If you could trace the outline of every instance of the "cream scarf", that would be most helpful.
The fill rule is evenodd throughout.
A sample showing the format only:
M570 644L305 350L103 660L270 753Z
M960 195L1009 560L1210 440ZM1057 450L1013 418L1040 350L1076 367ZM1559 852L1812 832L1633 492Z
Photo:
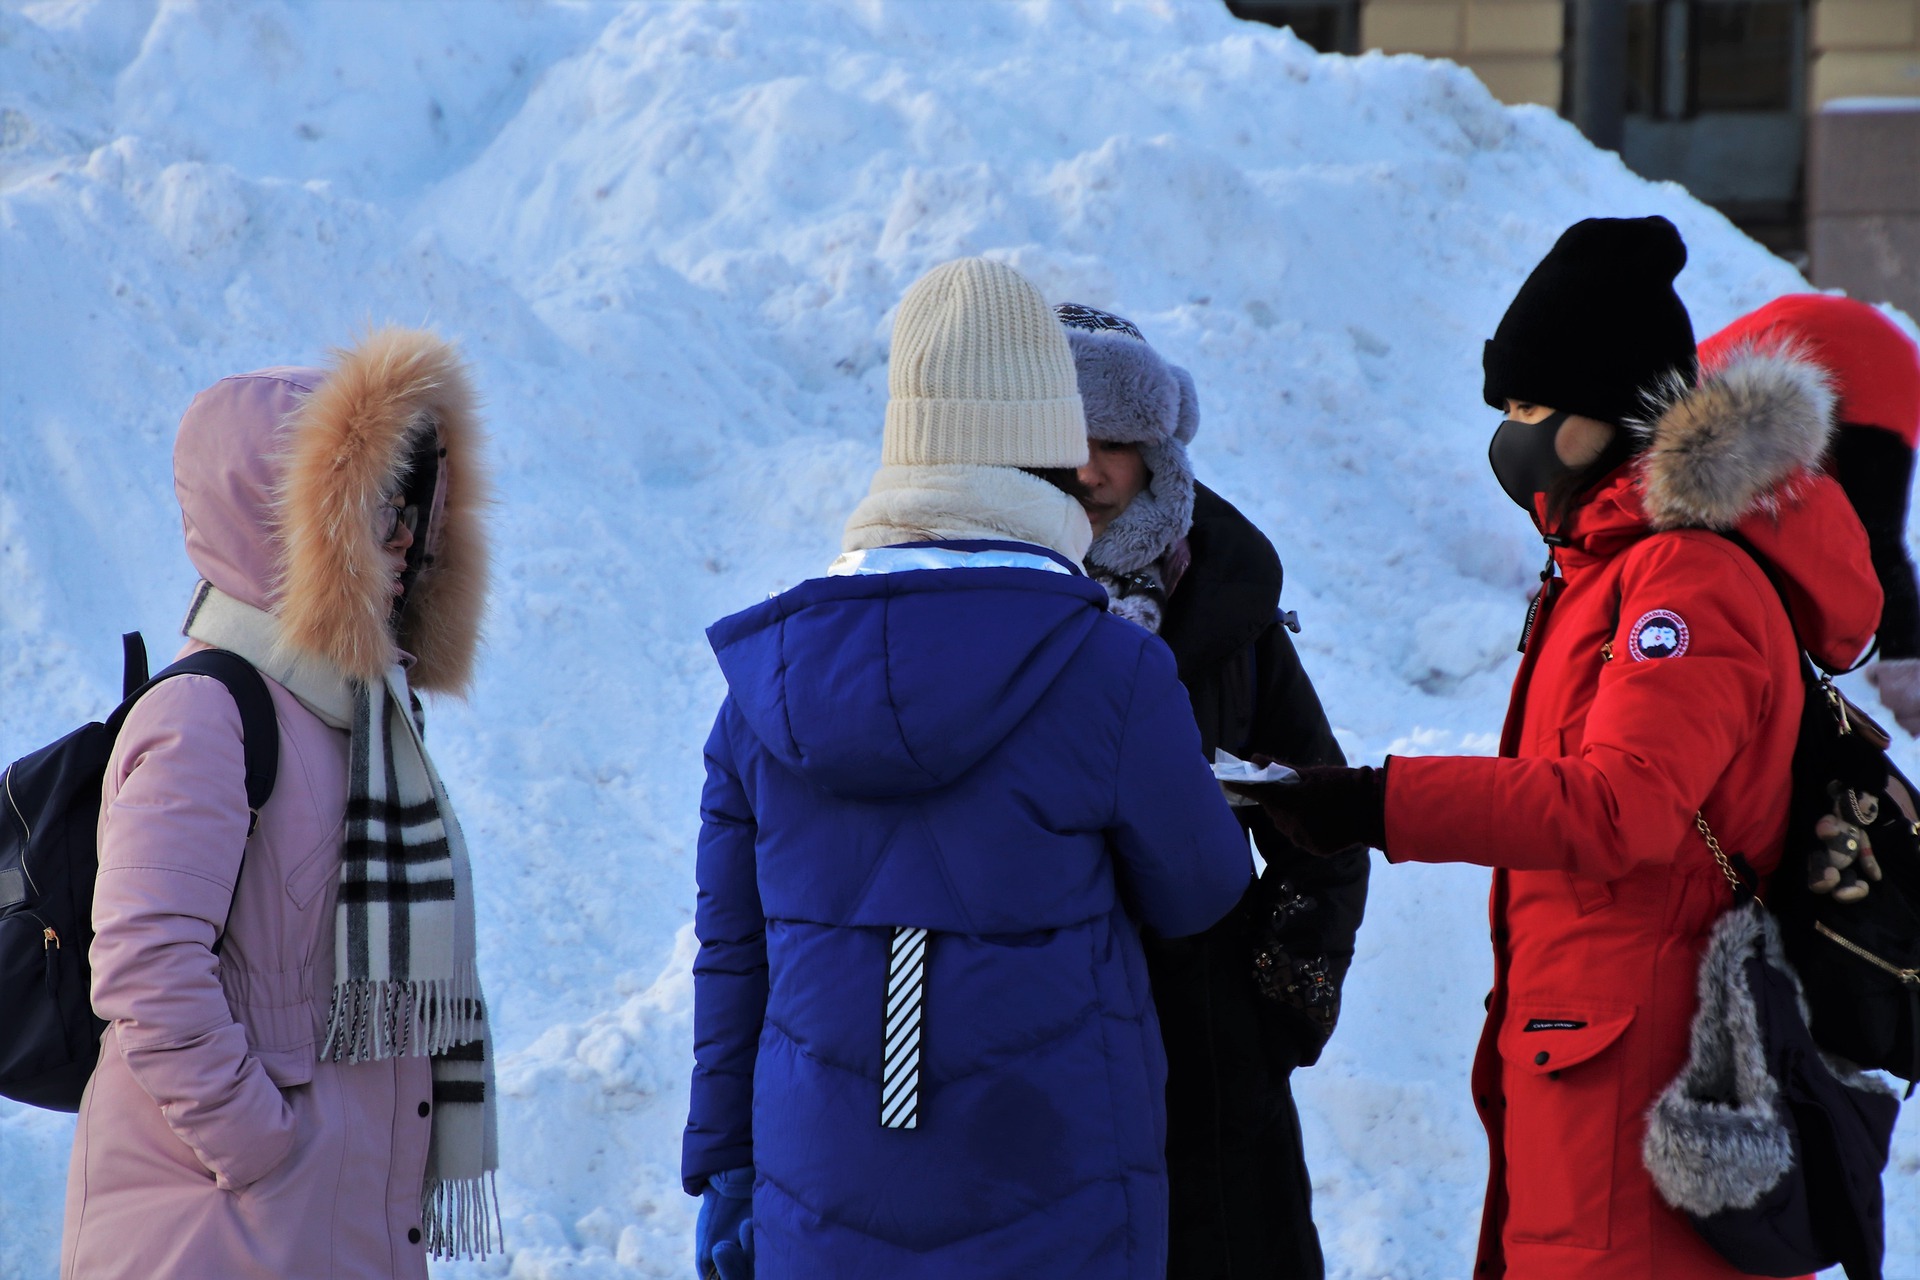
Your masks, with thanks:
M1012 467L950 464L881 467L873 477L869 493L847 520L842 547L849 552L910 542L972 540L1014 541L1039 545L1056 551L1077 565L1084 560L1093 535L1081 504L1046 481Z

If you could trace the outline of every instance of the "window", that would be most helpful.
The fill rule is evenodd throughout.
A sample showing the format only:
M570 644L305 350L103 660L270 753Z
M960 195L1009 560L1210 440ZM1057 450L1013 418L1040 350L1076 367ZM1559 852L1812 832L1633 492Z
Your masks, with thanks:
M1293 0L1287 3L1276 0L1226 0L1227 8L1237 17L1291 29L1298 38L1320 52L1351 54L1358 52L1359 0Z
M1658 116L1662 110L1663 53L1662 28L1666 5L1643 1L1629 5L1626 16L1627 62L1624 111L1633 115Z
M1624 7L1624 61L1618 100L1623 110L1619 152L1628 165L1647 178L1678 181L1777 252L1798 254L1801 244L1808 0L1627 0Z
M1698 112L1786 111L1794 109L1795 68L1800 57L1797 5L1789 0L1737 3L1722 1L1694 5L1692 42L1695 51L1693 109Z
M1628 114L1675 121L1709 113L1795 112L1805 44L1805 15L1802 0L1629 0L1626 15L1627 51L1625 109Z

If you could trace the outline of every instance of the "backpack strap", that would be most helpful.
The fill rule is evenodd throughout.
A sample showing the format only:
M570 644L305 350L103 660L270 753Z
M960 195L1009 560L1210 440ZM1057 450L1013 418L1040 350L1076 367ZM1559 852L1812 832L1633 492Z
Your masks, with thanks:
M105 723L110 735L116 737L138 699L154 686L176 675L194 674L209 676L223 684L236 703L242 722L246 796L249 813L247 834L250 839L257 826L259 813L272 794L277 778L279 738L278 718L266 682L249 662L230 651L211 649L193 653L162 670L130 691ZM127 678L135 673L135 658L143 675L146 664L145 643L136 632L123 637ZM214 955L220 955L226 930L224 924L211 949ZM239 870L244 871L244 856Z
M147 652L141 632L123 633L123 700L131 698L149 679L149 666Z
M234 699L242 720L246 796L250 813L249 836L260 811L271 795L277 778L279 738L277 716L265 681L249 662L226 650L203 650L183 658L142 683L128 695L105 723L110 733L116 736L137 700L158 683L178 675L199 674L217 679Z

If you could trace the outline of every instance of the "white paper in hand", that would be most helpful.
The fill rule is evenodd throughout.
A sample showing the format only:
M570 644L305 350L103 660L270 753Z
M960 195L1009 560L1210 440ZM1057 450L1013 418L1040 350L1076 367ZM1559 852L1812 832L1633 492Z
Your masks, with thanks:
M1267 783L1296 781L1299 775L1292 769L1277 763L1271 763L1262 767L1241 759L1222 749L1216 749L1212 769L1215 777L1222 783ZM1255 805L1257 801L1234 792L1223 785L1223 791L1230 806L1243 807Z

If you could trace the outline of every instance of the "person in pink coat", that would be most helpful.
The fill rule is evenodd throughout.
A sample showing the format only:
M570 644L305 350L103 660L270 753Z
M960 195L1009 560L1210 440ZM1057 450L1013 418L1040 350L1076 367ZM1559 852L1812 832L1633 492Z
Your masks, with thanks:
M241 718L226 688L204 675L174 677L141 698L120 733L104 782L91 951L93 1007L108 1024L79 1114L70 1164L62 1253L62 1280L426 1277L428 1254L482 1255L498 1226L490 1179L497 1160L486 1012L474 963L472 883L458 824L424 748L416 689L460 693L470 680L486 586L484 443L465 371L451 348L430 334L390 329L371 335L324 370L275 368L224 379L197 396L181 421L174 466L189 558L198 573L182 653L217 646L247 657L265 676L279 722L278 782L256 818L246 807Z

